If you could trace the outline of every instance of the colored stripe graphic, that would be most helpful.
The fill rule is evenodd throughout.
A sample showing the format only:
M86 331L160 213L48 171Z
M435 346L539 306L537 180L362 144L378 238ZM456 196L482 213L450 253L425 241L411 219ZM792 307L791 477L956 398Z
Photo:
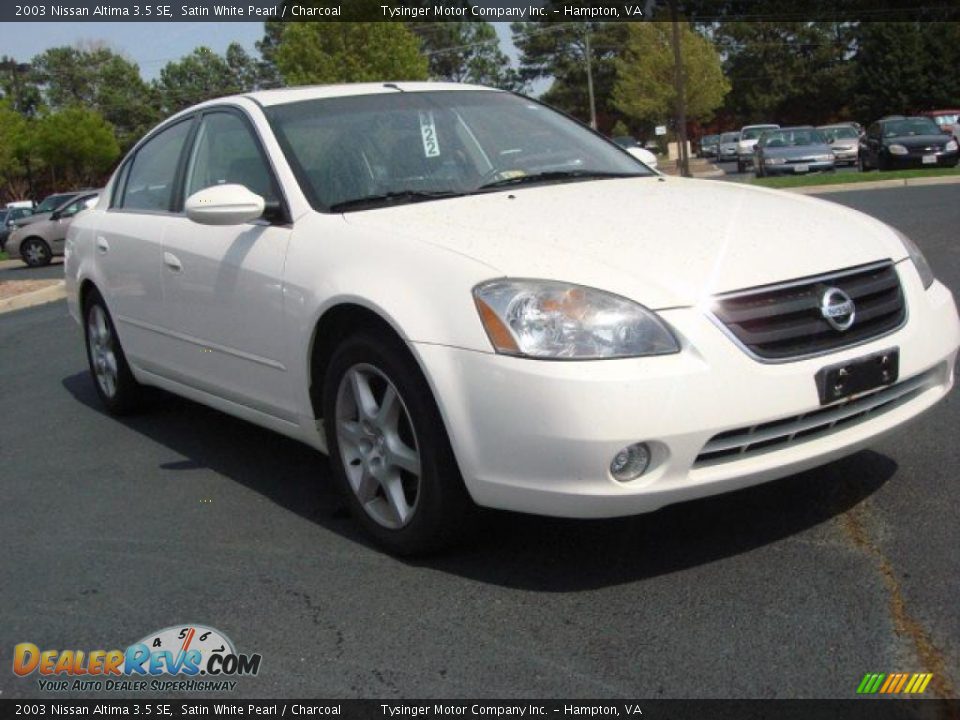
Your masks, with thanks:
M867 673L863 677L856 690L857 694L920 694L925 691L932 678L932 673Z

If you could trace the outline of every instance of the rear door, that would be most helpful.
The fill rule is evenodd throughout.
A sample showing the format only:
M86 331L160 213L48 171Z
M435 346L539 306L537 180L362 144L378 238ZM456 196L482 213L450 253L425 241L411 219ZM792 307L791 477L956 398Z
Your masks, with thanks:
M175 192L181 172L181 158L186 152L196 119L188 117L171 124L152 135L123 166L113 189L110 205L95 233L95 253L106 299L129 361L140 368L162 374L170 359L171 329L164 315L162 281L163 259L163 237L174 216Z
M285 341L283 307L283 269L292 226L284 219L285 207L273 170L250 121L239 108L218 108L203 112L187 161L179 204L199 190L222 184L241 184L262 197L278 219L271 221L263 219L237 226L213 226L197 224L181 213L172 218L163 240L163 283L165 315L176 333L172 356L175 379L228 400L290 422L297 421L287 369L289 365Z

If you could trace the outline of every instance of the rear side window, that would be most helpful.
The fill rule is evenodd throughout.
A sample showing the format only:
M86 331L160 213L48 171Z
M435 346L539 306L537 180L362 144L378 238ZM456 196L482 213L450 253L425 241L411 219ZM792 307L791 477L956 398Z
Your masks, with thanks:
M167 211L171 210L179 158L190 131L191 121L185 120L159 133L138 150L127 173L125 188L118 206L127 210Z

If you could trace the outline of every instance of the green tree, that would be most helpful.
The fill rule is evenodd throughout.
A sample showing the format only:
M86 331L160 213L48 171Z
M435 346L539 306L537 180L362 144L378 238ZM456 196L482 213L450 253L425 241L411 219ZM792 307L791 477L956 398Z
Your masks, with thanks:
M411 23L411 30L420 38L422 52L428 57L430 76L435 79L480 84L511 90L522 90L525 85L516 70L511 67L509 58L500 49L499 39L493 24L482 22L447 22Z
M512 23L511 28L514 43L520 52L520 78L524 83L544 78L553 78L553 83L542 99L584 121L590 118L586 68L587 46L589 41L596 107L601 126L613 124L619 114L611 101L613 85L616 77L615 59L619 55L627 36L627 23L588 23L552 22ZM549 3L545 6L549 12L553 5Z
M12 187L23 175L25 171L23 160L23 153L27 150L28 140L28 126L27 121L21 114L14 110L10 103L5 100L0 100L0 181L12 196L17 193L11 192Z
M428 61L420 52L418 38L404 25L399 23L339 22L286 23L273 53L278 68L285 82L295 85L316 83L367 82L390 80L426 80L429 76Z
M160 119L156 98L151 89L142 79L137 65L107 48L94 45L89 47L52 47L32 60L33 72L42 81L46 105L54 111L74 106L83 106L97 111L115 128L121 146L125 148L130 146Z
M176 61L171 62L161 69L159 79L154 82L165 114L169 114L206 100L242 92L247 89L243 85L236 67L231 67L228 61L207 47L198 47L191 53Z
M91 185L99 182L119 156L121 151L112 128L98 112L80 107L70 107L44 115L38 119L32 143L38 155L45 163L49 171L51 183L55 186L60 183L68 185Z
M646 22L629 24L627 41L622 54L615 62L617 75L613 90L613 104L628 117L645 122L656 122L671 116L676 105L675 68L671 23ZM721 104L730 86L723 74L720 57L712 43L683 23L680 35L682 52L687 116L688 120L704 120L710 118Z
M721 53L725 58L724 69L732 87L725 103L725 111L740 124L755 122L806 123L817 124L839 119L849 119L854 69L850 61L854 50L853 25L841 23L809 22L735 22L723 22L711 31Z

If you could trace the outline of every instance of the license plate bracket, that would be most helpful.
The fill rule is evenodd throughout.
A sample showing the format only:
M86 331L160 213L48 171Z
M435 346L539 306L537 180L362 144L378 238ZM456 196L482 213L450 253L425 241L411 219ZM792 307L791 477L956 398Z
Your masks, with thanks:
M937 155L924 155L922 158L922 164L937 164Z
M899 372L899 348L892 348L867 356L825 367L818 371L815 378L821 405L827 405L881 387L891 385L897 381Z
M793 167L795 173L804 173L809 172L809 164L798 164Z

